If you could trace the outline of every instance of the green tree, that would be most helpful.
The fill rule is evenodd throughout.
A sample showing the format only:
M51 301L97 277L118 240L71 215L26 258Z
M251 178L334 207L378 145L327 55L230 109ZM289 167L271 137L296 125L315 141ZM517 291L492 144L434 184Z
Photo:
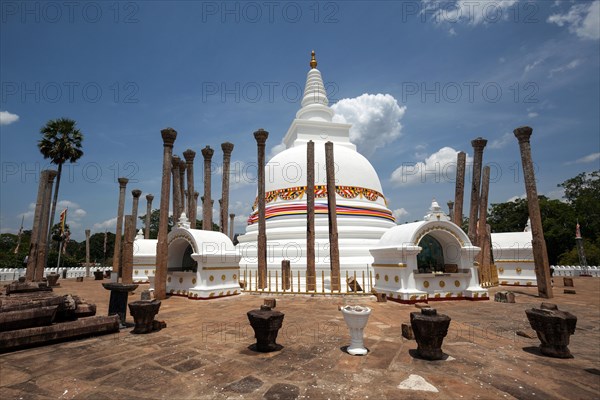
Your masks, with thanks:
M49 120L41 129L42 138L38 143L38 148L45 159L50 159L52 163L58 166L56 181L50 217L50 222L49 226L52 227L54 222L62 171L63 164L67 162L73 163L83 156L82 146L83 136L80 130L76 128L76 121L66 118L60 118L55 120Z
M491 227L492 232L522 232L526 225L529 214L528 213L527 199L517 199L510 202L491 204L491 208L488 215L487 222Z
M588 266L596 266L600 265L600 238L595 243L588 239L584 239L583 244L586 259ZM558 265L580 265L579 257L576 245L571 250L560 255L559 258Z
M589 173L581 173L573 178L569 179L558 185L563 188L565 192L564 197L574 210L576 219L578 220L581 226L581 235L585 238L595 241L600 237L600 170Z
M104 243L105 233L101 232L102 233L95 233L90 236L90 258L91 262L104 262L105 253L104 252ZM114 252L114 247L116 235L110 232L106 232L106 255L108 258L106 259L107 265L112 261L110 257Z

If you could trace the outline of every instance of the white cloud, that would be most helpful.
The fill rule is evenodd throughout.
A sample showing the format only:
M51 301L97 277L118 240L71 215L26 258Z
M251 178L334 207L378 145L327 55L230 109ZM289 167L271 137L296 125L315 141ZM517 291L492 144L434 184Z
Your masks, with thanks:
M567 64L550 70L549 74L549 78L552 78L555 73L558 73L566 71L571 70L577 67L582 63L580 59L575 59Z
M525 193L524 193L520 195L516 195L511 197L506 200L506 202L513 202L519 199L526 199L527 197Z
M410 185L420 183L424 183L455 182L455 175L458 150L448 147L444 147L432 154L422 162L412 163L405 163L396 169L391 176L391 181L398 185ZM467 164L472 162L472 158L467 155Z
M490 149L499 149L503 148L508 144L509 144L514 136L514 134L508 132L504 134L499 138L495 139L488 145L489 150Z
M13 114L7 111L0 111L0 125L8 125L12 123L16 122L19 120L19 116L15 114Z
M117 217L112 218L99 223L95 223L93 226L93 230L96 231L105 230L116 229Z
M377 148L383 147L400 137L402 128L400 121L405 114L406 106L400 107L396 99L388 94L363 94L355 98L342 99L331 107L335 113L333 121L352 124L350 131L350 139L359 149L366 156L372 155Z
M529 118L535 118L539 116L540 115L536 112L529 112L528 115Z
M579 38L594 40L600 39L600 0L596 0L591 3L580 3L572 5L568 12L564 14L552 14L547 20L548 23L554 23L561 27L567 25L569 32L576 34Z
M535 60L532 64L530 64L526 65L524 71L526 73L532 70L538 66L538 65L544 61L544 58L543 58Z
M35 211L36 204L34 203L30 203L28 206L28 211L22 213L17 216L20 218L24 218L25 221L33 221L33 219Z
M596 152L598 153L593 153L578 159L577 160L566 163L567 165L574 164L578 164L589 163L594 162L600 160L600 152Z
M457 0L454 2L442 2L438 0L422 0L425 6L421 12L427 16L435 23L444 23L455 24L461 22L465 22L471 25L476 25L490 23L495 23L501 20L507 20L511 14L508 9L517 3L519 0L481 0L477 1L467 0Z
M406 209L402 208L400 208L392 211L394 217L395 217L397 223L403 217L409 214L409 213Z

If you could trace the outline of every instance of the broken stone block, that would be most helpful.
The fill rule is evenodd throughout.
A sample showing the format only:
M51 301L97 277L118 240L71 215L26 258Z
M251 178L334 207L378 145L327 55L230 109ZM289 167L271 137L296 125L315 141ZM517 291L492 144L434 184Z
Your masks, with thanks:
M55 317L58 306L50 306L48 307L31 308L29 309L5 312L0 313L0 332L17 330L22 329L41 326L46 326L51 324Z
M414 333L410 324L402 323L401 328L402 335L405 339L410 340L415 340Z
M573 278L569 277L563 277L563 283L564 287L574 287Z
M495 294L494 299L495 302L508 303L515 303L515 297L514 293L507 291L500 291Z
M148 301L152 300L151 297L151 292L148 290L143 290L141 293L141 300L144 301Z
M268 307L272 309L272 308L276 308L276 299L272 298L267 298L265 299L263 304Z
M352 276L347 279L348 289L351 292L362 292L363 290L362 288L356 279Z

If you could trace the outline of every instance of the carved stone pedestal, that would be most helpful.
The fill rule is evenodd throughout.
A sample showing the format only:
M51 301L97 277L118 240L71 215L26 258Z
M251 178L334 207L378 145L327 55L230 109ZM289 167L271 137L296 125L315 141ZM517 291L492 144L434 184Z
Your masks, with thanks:
M437 314L437 310L432 308L422 308L421 313L415 312L411 312L410 317L413 332L418 345L417 351L417 355L421 358L428 360L438 360L443 359L444 354L441 348L444 338L447 334L451 318L443 314Z
M541 353L547 356L559 358L574 358L568 348L570 337L575 331L577 320L576 316L568 312L558 310L557 305L549 303L542 303L540 309L530 309L525 311L530 324L535 331L541 343L540 348Z
M59 286L59 284L57 282L60 276L59 274L53 272L47 275L46 276L48 284L48 286L53 287Z
M104 288L111 291L109 306L108 315L118 314L119 315L121 327L125 327L125 323L127 307L127 303L129 292L131 292L137 288L139 284L126 284L114 282L102 283Z
M260 309L254 310L247 312L248 319L254 331L257 342L250 348L259 352L270 352L279 350L283 347L276 343L276 339L284 318L284 314L278 311L274 311L268 306L262 305Z
M135 301L128 304L130 313L134 319L135 326L132 332L136 334L142 334L149 333L155 330L154 318L159 311L161 303L161 300L138 300L140 301Z
M104 278L104 272L100 271L94 271L94 276L95 280L103 280Z

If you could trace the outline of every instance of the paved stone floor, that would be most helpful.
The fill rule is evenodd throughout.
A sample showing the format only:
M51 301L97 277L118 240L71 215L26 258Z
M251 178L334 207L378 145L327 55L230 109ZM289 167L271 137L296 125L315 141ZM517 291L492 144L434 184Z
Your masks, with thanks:
M462 301L429 303L453 319L442 349L449 357L443 361L429 362L412 357L417 343L401 337L401 324L409 321L409 313L417 310L415 306L376 302L372 297L333 297L277 296L277 309L286 315L277 342L283 346L282 351L266 354L254 353L248 347L255 342L245 312L259 306L266 296L246 295L210 301L193 301L175 296L163 301L158 318L167 322L167 329L147 335L134 335L129 327L116 334L57 344L0 355L0 398L5 399L292 399L513 399L600 399L600 278L574 278L577 294L563 294L562 278L555 278L555 298L551 301L578 317L577 328L569 346L575 359L555 359L542 356L537 349L538 339L515 335L518 330L535 336L528 324L524 310L541 304L535 288L514 288L516 304ZM349 335L337 305L360 304L374 308L364 335L369 352L366 356L351 356L341 350L349 341ZM83 283L63 279L57 293L74 293L98 305L98 315L107 314L109 293L96 281L87 278ZM398 388L419 377L436 388L437 392ZM139 299L142 284L129 300Z

